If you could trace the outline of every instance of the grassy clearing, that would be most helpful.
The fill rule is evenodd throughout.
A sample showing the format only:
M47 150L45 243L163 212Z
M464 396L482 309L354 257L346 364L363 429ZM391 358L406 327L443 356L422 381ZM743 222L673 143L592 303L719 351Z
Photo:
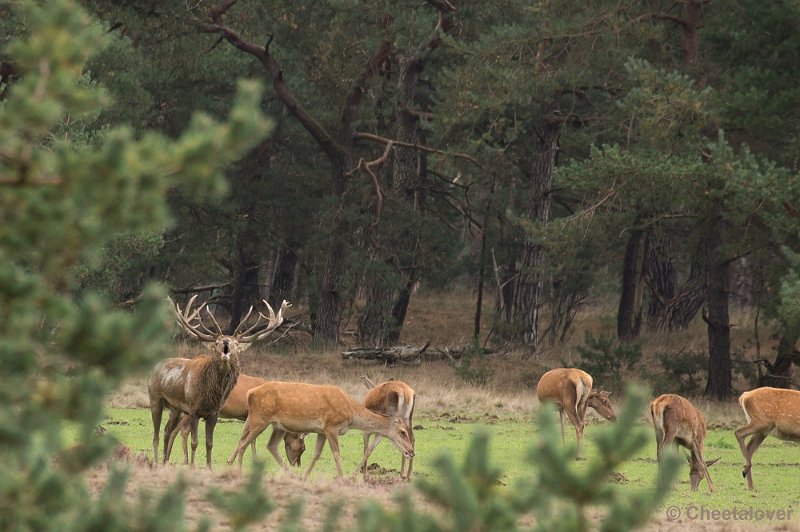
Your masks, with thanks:
M686 517L699 516L701 511L752 510L790 512L796 524L800 518L800 451L797 444L782 442L773 438L767 440L756 455L754 465L754 478L758 490L752 493L747 490L741 475L742 459L732 431L726 428L710 430L706 442L706 458L722 458L710 470L718 491L711 494L704 483L697 492L691 492L688 481L688 466L682 470L672 493L655 518L666 516L667 508L678 507L684 515L680 521L690 525L698 524ZM441 453L448 453L456 457L463 457L470 437L477 431L488 431L492 436L491 445L493 461L505 471L501 481L505 489L512 489L519 479L530 474L531 468L525 461L529 450L535 441L534 426L531 418L501 419L493 415L475 419L457 415L441 414L434 417L421 416L417 421L417 459L415 463L415 475L431 478L437 474L430 464ZM152 456L152 431L149 411L145 409L111 408L104 426L108 432L136 452ZM656 469L654 439L644 450L620 469L614 479L625 490L646 489L652 484ZM243 423L235 421L224 421L218 425L215 435L214 459L215 473L226 477L237 476L236 469L225 466L225 460L235 447ZM371 483L392 485L398 473L401 456L389 443L382 443L371 457L372 471ZM352 431L341 437L342 460L345 474L353 472L361 454L361 435L359 431ZM335 466L327 446L308 486L327 484L335 477ZM287 479L265 450L266 434L259 438L259 457L267 461L267 484ZM581 471L597 454L592 442L592 434L604 429L600 422L587 426L585 461L577 461L574 467ZM181 465L179 445L171 458L175 469L192 475L192 470ZM197 460L200 465L205 463L205 448L201 429ZM777 519L770 521L765 517L759 524L781 526L787 524ZM313 445L312 435L303 462L308 463ZM336 489L359 489L360 480L355 486L349 483ZM574 432L568 427L568 444L574 445ZM251 456L249 452L245 456L245 469L250 464ZM743 524L731 518L728 524L732 526ZM650 426L642 426L651 435ZM726 522L721 517L717 524Z
M580 314L568 343L536 352L505 352L472 362L472 369L486 371L485 383L479 386L467 381L451 363L430 363L423 366L384 367L375 364L341 360L340 351L322 352L310 350L308 339L299 334L267 349L255 345L241 357L243 372L271 379L338 385L359 401L367 390L359 377L366 373L376 382L393 377L407 382L417 391L415 475L434 479L433 458L444 452L461 461L471 436L478 430L490 431L493 461L504 470L502 489L514 489L516 481L531 472L524 459L535 440L533 419L539 407L534 398L534 385L547 369L577 363L576 345L583 345L583 333L614 335L614 303L597 302ZM704 484L693 494L688 484L688 465L682 470L672 492L648 527L654 530L738 530L765 529L800 530L800 452L798 445L769 438L755 456L753 474L758 492L750 493L741 474L743 460L732 431L745 422L737 402L717 403L689 397L708 419L706 459L721 458L710 470L718 491L710 495ZM357 507L366 498L374 498L392 506L394 493L407 487L399 481L400 453L384 441L370 459L382 467L373 471L370 482L334 482L335 468L327 446L309 483L281 473L265 449L268 432L259 438L259 457L268 461L265 488L279 508L261 528L274 529L293 498L302 494L305 500L304 528L318 530L326 507L334 501L345 509L344 521L351 524ZM246 476L223 464L234 449L241 432L241 421L220 421L215 434L214 472L177 465L160 469L133 468L131 497L137 497L139 489L158 491L181 476L191 478L187 509L190 522L197 515L219 517L205 500L204 492L210 485L236 490ZM467 345L472 327L472 308L469 294L418 294L412 301L402 343L420 346L430 340L434 348ZM110 399L106 429L135 452L152 456L152 431L144 376L127 381ZM642 336L642 362L624 375L623 382L642 381L642 375L658 372L657 353L706 352L706 332L700 320L685 331ZM738 310L733 313L733 356L741 362L734 386L741 392L751 387L752 360L769 353L768 327L763 323L760 341L755 335L752 315ZM650 441L645 449L620 469L614 479L623 490L637 491L650 485L656 472L655 441L646 411L638 418ZM699 511L729 511L733 509L792 510L793 521L742 521L738 519L714 519L710 513L701 521ZM340 438L345 474L351 474L361 456L361 432L352 431ZM595 454L592 438L607 423L594 420L586 429L585 455L590 461ZM175 356L191 356L203 350L195 344L177 345ZM201 425L197 462L205 464L204 432ZM666 510L675 506L682 514L677 520L668 519ZM309 436L304 465L310 460L315 436ZM182 461L178 442L172 456L173 465ZM567 427L568 443L574 442L574 429ZM95 485L100 489L105 476L98 472ZM578 461L574 467L584 469L588 462ZM246 465L251 461L249 450L245 455Z

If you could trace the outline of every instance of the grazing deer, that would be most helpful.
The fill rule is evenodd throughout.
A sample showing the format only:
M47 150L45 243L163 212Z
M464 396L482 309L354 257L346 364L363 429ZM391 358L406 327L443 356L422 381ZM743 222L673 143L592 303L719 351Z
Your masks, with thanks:
M783 441L800 441L800 391L779 388L763 387L742 393L738 400L748 423L736 430L735 434L745 461L742 476L747 479L749 490L754 489L751 471L752 465L752 457L768 435L772 435ZM750 439L745 446L745 438L752 435Z
M415 442L413 431L413 413L415 406L415 391L403 381L391 380L375 385L365 374L362 378L370 390L365 397L363 403L366 408L376 413L388 416L397 416L405 422L413 446ZM368 445L371 434L365 431L363 437L365 458L362 470L365 476L367 471L366 462L382 436L376 433L372 446ZM414 457L408 458L403 453L400 474L402 479L410 481L413 471L413 465ZM409 465L406 471L406 461Z
M286 432L308 433L313 432L318 434L313 457L304 477L309 476L327 440L330 446L337 469L337 478L342 478L338 437L352 428L387 437L409 458L414 456L413 444L404 421L399 418L376 414L354 400L338 387L291 382L268 381L248 393L248 416L237 448L227 461L232 464L237 455L241 469L244 449L269 426L274 426L267 447L280 466L286 470L286 466L277 450L278 443ZM360 471L367 459L363 458L353 475Z
M686 399L678 395L672 394L665 394L658 397L651 402L650 409L655 431L657 447L657 458L660 463L664 446L674 443L687 449L692 453L687 458L690 468L690 482L692 491L696 490L702 478L706 479L710 491L714 493L714 486L708 470L719 458L706 462L704 458L704 441L707 433L706 422L702 412Z
M283 322L283 312L291 305L284 301L276 316L273 310L266 302L269 318L260 313L252 326L245 326L253 310L252 306L232 335L225 335L211 312L206 309L217 331L211 331L203 322L199 313L206 307L205 303L193 311L192 307L197 295L189 300L184 313L176 303L174 307L180 327L190 336L212 346L214 352L210 355L202 355L192 359L182 358L170 358L158 363L148 381L148 392L154 431L153 445L154 455L154 465L158 463L159 434L163 409L167 407L170 413L164 436L164 462L166 462L170 436L178 423L181 412L187 415L192 437L191 462L193 466L197 444L197 426L200 417L205 420L207 466L211 468L211 452L213 444L213 433L219 411L236 383L239 375L238 353L244 351L252 342L265 338Z
M244 422L248 416L247 403L247 391L264 383L265 379L240 373L236 383L222 407L219 413L219 418L226 419L237 419ZM284 437L285 451L290 464L297 467L301 466L301 457L305 449L304 439L306 434L298 434L288 431ZM185 464L189 464L187 440L190 428L187 415L181 414L179 422L170 435L166 453L166 461L170 457L175 438L180 434L182 439L182 447ZM256 457L256 444L255 439L251 445L253 457Z
M577 456L580 456L587 407L591 407L608 420L615 420L616 416L608 398L610 393L592 389L593 379L589 374L582 370L574 368L557 368L546 372L540 379L535 390L540 403L552 402L558 405L561 425L562 440L565 444L564 419L565 412L575 427L577 439Z

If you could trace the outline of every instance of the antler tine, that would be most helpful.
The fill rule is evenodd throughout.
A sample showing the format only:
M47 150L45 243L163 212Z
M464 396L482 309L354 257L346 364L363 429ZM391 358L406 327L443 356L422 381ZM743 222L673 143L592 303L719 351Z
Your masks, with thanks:
M221 336L224 334L221 327L208 307L206 306L205 308L207 312L215 326L217 330L217 335L215 336ZM201 322L202 324L202 319Z
M241 334L245 334L251 330L249 329L243 331L240 330L246 325L247 321L251 315L253 310L253 306L250 307L244 318L241 319L236 329L234 331L232 336L237 337ZM256 325L260 322L257 320Z
M269 314L269 319L263 313L259 312L260 319L255 325L247 330L243 335L244 336L238 338L240 342L251 342L263 339L282 324L283 320L282 314L285 309L291 306L291 304L284 300L277 314L274 311L266 300L262 300L266 306ZM258 331L248 336L244 335L245 333L249 333L260 323L262 319L268 320L267 326L264 330Z
M199 318L199 313L206 305L205 303L193 312L190 311L198 294L195 294L189 301L183 312L178 304L174 303L169 297L170 302L174 305L178 323L185 332L193 338L205 341L215 341L216 337L212 332L207 329ZM198 324L194 326L191 322L198 318Z

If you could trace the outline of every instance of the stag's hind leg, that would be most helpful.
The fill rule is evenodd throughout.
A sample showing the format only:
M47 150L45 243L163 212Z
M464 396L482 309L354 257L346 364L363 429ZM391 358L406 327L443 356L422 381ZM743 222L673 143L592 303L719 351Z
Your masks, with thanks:
M162 418L163 410L165 406L165 402L160 399L155 401L151 399L151 414L154 432L153 443L154 460L152 464L157 465L158 463L158 458L159 438Z
M169 436L169 442L165 453L168 461L170 457L175 440L180 434L182 442L183 464L185 465L189 463L188 454L188 449L187 440L189 432L188 417L182 414L176 426Z
M172 408L168 408L169 412L169 417L164 430L164 452L163 463L167 463L170 457L172 444L171 441L172 434L175 430L181 418L181 411Z

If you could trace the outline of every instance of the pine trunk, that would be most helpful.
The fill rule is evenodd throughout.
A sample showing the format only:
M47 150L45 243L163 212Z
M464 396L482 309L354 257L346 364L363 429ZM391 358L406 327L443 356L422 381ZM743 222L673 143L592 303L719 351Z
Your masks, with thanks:
M539 319L544 280L541 268L544 256L544 250L541 244L528 238L524 242L513 302L513 319L521 328L518 333L521 340L535 351L539 344ZM527 191L527 201L529 208L527 215L530 220L543 225L549 222L552 183L562 122L554 117L547 117L539 122L537 129L537 139L532 148L532 162Z
M642 271L642 258L645 254L646 242L645 234L642 230L634 229L631 233L626 248L624 258L620 300L618 308L617 325L618 337L621 342L633 339L639 336L641 326L643 282Z
M411 287L415 283L417 256L419 251L418 236L414 231L412 224L405 225L399 220L391 220L381 228L380 236L382 253L373 254L375 260L385 262L376 269L388 268L387 275L368 275L366 281L367 302L359 323L359 338L362 343L383 347L399 340L411 294ZM398 147L394 149L390 170L383 188L387 196L384 200L385 209L391 209L391 203L395 203L400 213L419 213L424 199L419 196L421 177L425 154L411 148ZM401 58L398 85L399 96L395 118L395 138L404 143L415 144L420 142L417 118L409 111L415 107L418 78L424 64L415 58Z
M732 396L732 368L730 350L729 298L727 288L729 272L729 263L722 254L722 237L724 229L723 205L717 202L707 238L707 295L708 314L706 318L708 335L709 353L708 379L705 394L717 400L725 400Z

